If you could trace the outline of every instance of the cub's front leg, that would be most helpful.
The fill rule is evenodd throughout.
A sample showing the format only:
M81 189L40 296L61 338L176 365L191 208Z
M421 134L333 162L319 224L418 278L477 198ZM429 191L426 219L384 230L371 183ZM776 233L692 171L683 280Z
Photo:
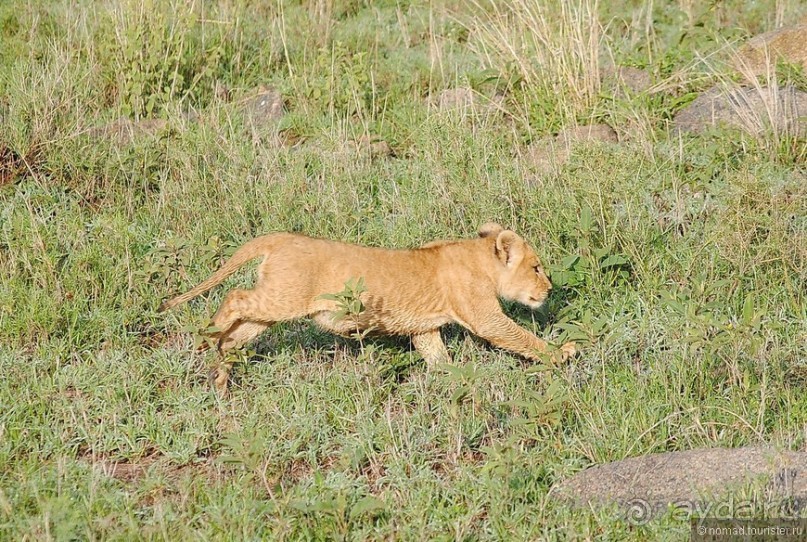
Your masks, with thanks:
M508 317L502 312L499 306L475 313L475 321L468 322L468 326L471 331L495 346L511 351L533 361L542 361L541 354L547 353L550 349L547 343L522 327ZM576 355L576 347L574 342L568 342L560 347L560 359L565 360Z

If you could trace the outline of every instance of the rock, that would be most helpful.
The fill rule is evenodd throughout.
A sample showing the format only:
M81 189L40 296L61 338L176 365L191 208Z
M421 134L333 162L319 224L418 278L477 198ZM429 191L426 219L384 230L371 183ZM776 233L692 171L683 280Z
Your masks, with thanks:
M167 121L160 119L146 119L138 121L133 121L124 117L121 117L103 126L94 128L87 132L92 137L109 137L114 139L120 144L129 144L137 138L143 136L154 136L164 129L168 125Z
M701 133L711 127L722 125L741 129L750 133L756 135L772 127L781 133L800 134L807 134L807 94L791 86L776 88L763 87L758 89L748 87L724 88L715 86L702 94L675 115L672 125L676 131L687 133Z
M372 159L392 156L394 155L394 151L387 142L380 138L364 135L354 142L358 153L368 156Z
M613 128L606 124L602 123L574 127L565 129L558 133L555 139L560 144L570 145L576 142L585 142L596 141L610 143L618 143L618 137Z
M427 103L432 107L437 109L442 112L453 111L457 111L475 113L480 113L503 110L505 98L503 94L496 94L490 97L478 93L471 88L463 87L458 88L444 90L435 96L433 95L428 98Z
M246 122L255 128L272 125L282 118L284 113L284 104L282 96L278 91L264 86L260 86L255 94L242 99L237 102L237 107L243 114Z
M727 496L747 488L753 484L765 484L765 496L770 502L755 504L775 507L777 511L807 510L807 452L778 452L769 448L748 447L736 449L717 448L655 454L618 461L589 468L554 486L550 493L555 497L579 506L602 506L617 505L627 512L629 520L639 523L664 514L670 506L687 514L715 511L717 506L732 505L733 510L722 510L735 517L739 507L745 505L747 512L752 503L736 500L726 500Z
M616 133L608 124L596 124L566 128L553 137L543 138L529 145L525 154L526 160L540 173L549 173L556 170L568 161L573 145L582 142L593 142L618 143L618 138Z
M651 74L644 70L634 67L618 66L605 69L603 79L616 87L616 95L622 97L628 94L639 94L648 91L653 85Z
M437 97L436 103L439 110L443 111L459 109L473 109L478 101L476 94L471 88L456 88L443 90Z
M283 115L283 100L281 94L275 90L261 85L256 92L227 107L234 107L243 114L247 124L254 128L266 126L274 126ZM91 129L86 132L92 137L110 137L116 139L119 144L128 144L137 138L143 136L153 136L167 128L168 122L161 119L146 119L138 121L133 121L123 116L105 125ZM205 122L206 118L204 112L198 113L192 110L180 114L183 121L187 123ZM229 100L231 92L227 87L220 82L216 82L215 91L216 97L223 101Z
M762 34L751 39L740 49L734 62L735 69L744 74L762 75L767 72L769 62L775 66L776 61L781 59L791 63L799 64L807 71L807 21L793 26L780 28L776 30Z

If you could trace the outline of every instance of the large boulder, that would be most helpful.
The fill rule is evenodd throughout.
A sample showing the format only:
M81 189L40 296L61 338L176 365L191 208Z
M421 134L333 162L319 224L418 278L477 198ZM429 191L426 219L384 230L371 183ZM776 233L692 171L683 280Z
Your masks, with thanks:
M745 74L749 72L754 75L766 75L769 65L775 65L778 59L800 65L807 71L807 21L793 26L785 27L759 35L746 42L744 46L740 48L734 62L736 69Z
M673 128L682 133L701 133L712 127L723 126L738 128L755 135L769 129L774 129L781 133L798 134L803 135L807 134L807 93L790 86L778 88L770 87L733 87L715 86L702 94L676 114L673 120Z
M551 491L555 497L580 506L616 505L624 508L630 520L638 523L647 521L666 512L670 506L688 515L695 514L734 517L755 507L766 506L770 512L789 514L807 510L807 452L780 452L769 448L748 447L735 449L719 448L701 449L656 454L626 459L589 468L554 486ZM766 502L753 502L727 498L755 484L763 484Z

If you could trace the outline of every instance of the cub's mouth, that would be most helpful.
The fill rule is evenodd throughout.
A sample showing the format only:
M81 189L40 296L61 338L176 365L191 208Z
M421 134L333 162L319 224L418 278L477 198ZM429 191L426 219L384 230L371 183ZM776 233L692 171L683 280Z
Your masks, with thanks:
M532 296L528 296L527 301L528 299L528 305L532 307L536 308L540 306L545 302L547 298L547 294L542 294L538 297Z

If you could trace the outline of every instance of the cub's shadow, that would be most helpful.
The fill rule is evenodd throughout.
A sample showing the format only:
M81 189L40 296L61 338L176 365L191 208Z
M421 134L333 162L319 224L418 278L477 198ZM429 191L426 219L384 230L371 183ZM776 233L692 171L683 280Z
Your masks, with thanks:
M321 352L331 351L335 348L342 348L349 355L357 358L361 355L363 346L371 346L378 350L389 350L399 353L407 353L406 374L413 367L423 362L422 358L416 351L409 337L401 336L368 335L362 341L333 334L318 327L312 320L305 319L297 321L283 322L275 325L260 336L250 347L256 354L250 358L249 362L264 362L283 348L299 348ZM502 302L503 311L521 326L540 335L542 330L555 323L558 311L576 297L576 292L568 290L553 290L545 304L538 309L534 310L515 302ZM485 348L493 348L485 341L459 325L447 325L440 329L443 340L449 347L469 337ZM399 360L393 364L401 365Z
M395 336L369 335L360 341L333 334L320 328L311 319L277 324L265 332L249 346L254 353L247 361L251 363L268 363L279 351L301 349L331 356L338 350L344 355L358 360L362 355L363 349L372 348L375 352L385 352L376 358L378 362L378 378L384 382L399 384L404 381L421 366L425 368L425 363L413 346L409 337ZM237 370L230 379L237 384L243 374Z
M275 324L252 343L252 348L256 354L256 361L276 353L280 350L286 348L299 348L321 352L332 350L337 346L343 348L352 355L358 356L362 349L362 344L376 346L380 349L391 348L401 351L412 351L411 341L406 337L370 335L360 340L340 336L320 328L311 320L304 319L298 321Z

